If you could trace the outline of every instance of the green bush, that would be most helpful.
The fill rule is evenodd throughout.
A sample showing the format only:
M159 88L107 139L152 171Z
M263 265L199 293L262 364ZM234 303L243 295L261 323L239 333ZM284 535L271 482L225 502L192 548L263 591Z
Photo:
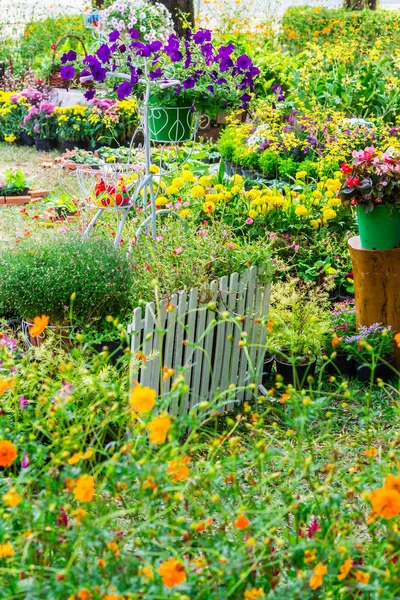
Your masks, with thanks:
M259 163L262 173L268 178L277 178L278 167L280 160L279 155L275 152L271 150L265 150L260 156Z
M71 305L71 294L77 294L72 307L74 318L88 321L103 317L109 314L121 314L130 307L130 297L133 268L123 252L115 249L109 239L92 237L83 240L77 233L67 232L43 237L23 239L14 250L0 255L0 306L21 318L30 319L38 315L47 314L52 323L61 323L67 319Z
M296 173L300 170L299 167L299 163L297 163L291 158L279 158L278 169L279 176L283 179L289 179L295 177Z
M217 143L217 148L221 155L225 160L232 161L235 150L237 143L235 135L235 130L231 127L227 127L222 133Z

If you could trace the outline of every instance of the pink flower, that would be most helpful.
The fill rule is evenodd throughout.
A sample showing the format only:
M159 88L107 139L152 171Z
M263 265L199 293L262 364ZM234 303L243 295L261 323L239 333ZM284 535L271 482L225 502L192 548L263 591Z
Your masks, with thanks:
M19 404L20 410L22 410L27 406L28 402L28 401L22 394L19 399Z
M183 247L179 247L173 251L174 255L178 255L182 253L183 251Z
M250 225L254 223L252 222L254 222L252 218L248 217L246 220L246 224Z
M21 467L24 468L28 467L29 465L29 457L27 453L25 451L23 455L23 460L21 462Z

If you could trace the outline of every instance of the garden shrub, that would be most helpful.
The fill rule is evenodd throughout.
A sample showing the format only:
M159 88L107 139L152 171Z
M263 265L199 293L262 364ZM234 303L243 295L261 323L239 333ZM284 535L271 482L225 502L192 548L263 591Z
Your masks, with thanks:
M296 163L293 158L280 158L278 165L278 172L281 178L288 180L295 177L296 173L299 169L299 163Z
M133 268L123 252L115 249L110 239L103 237L91 237L84 240L77 232L66 231L35 238L31 237L25 238L11 251L0 253L0 306L20 318L31 319L35 316L45 314L50 317L50 323L67 321L71 310L75 319L88 321L112 314L123 314L130 306L130 296L132 285ZM73 294L77 298L72 301Z
M280 163L280 159L279 155L275 152L271 150L266 150L260 154L259 164L262 172L267 178L276 178L278 171L278 167Z

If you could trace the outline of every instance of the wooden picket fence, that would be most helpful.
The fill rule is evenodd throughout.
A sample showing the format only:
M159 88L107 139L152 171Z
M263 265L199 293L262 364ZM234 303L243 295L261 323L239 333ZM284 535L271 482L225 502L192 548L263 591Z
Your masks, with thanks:
M193 288L188 292L183 291L161 301L157 308L153 301L135 309L129 330L131 334L131 349L134 356L142 356L146 358L137 371L131 374L131 380L156 389L158 393L170 391L171 379L163 380L162 371L163 366L174 369L175 374L184 366L185 382L189 390L170 410L172 414L185 414L201 400L211 399L217 389L226 390L231 384L239 388L255 382L257 388L261 381L265 351L266 329L266 319L269 307L271 284L262 282L263 268L252 266L241 274L235 273L211 282L208 291ZM239 389L235 394L235 401L225 407L230 410L235 403L251 397L253 392ZM247 342L246 350L238 343L245 338Z

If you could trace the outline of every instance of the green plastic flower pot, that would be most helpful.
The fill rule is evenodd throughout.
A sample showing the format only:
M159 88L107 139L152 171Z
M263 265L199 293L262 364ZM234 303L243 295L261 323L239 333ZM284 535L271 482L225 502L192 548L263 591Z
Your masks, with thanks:
M166 143L175 143L189 141L192 137L193 113L191 106L173 107L162 107L149 105L149 136L151 141Z
M400 210L384 204L380 204L375 206L373 211L366 214L363 206L358 204L356 208L361 245L363 249L384 250L389 250L400 246Z

